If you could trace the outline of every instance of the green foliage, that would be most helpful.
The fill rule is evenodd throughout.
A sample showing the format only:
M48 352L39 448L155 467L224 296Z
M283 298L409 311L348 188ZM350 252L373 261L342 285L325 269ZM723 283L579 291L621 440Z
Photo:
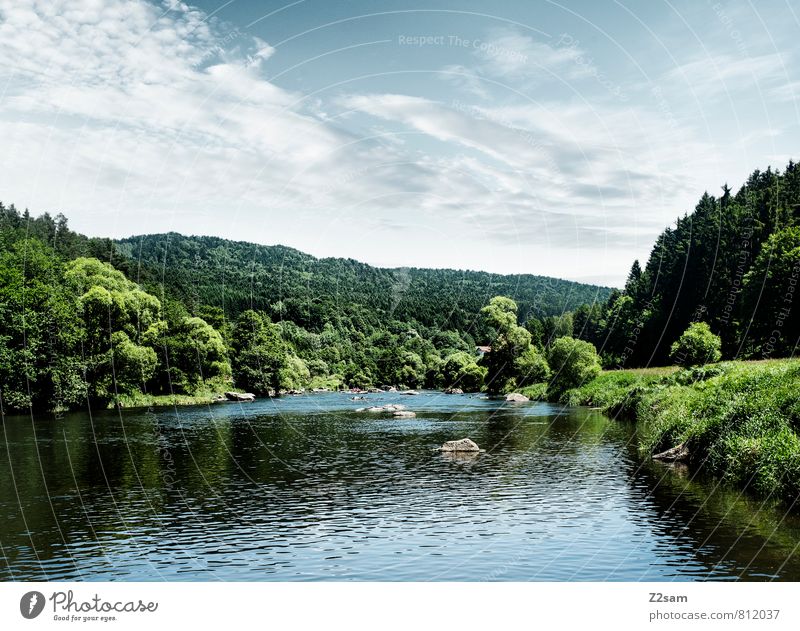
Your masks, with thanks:
M720 337L712 333L708 324L704 322L697 322L691 324L675 343L671 346L671 358L678 365L695 366L708 363L715 363L721 359L721 341Z
M311 378L309 370L305 362L295 355L288 355L285 360L284 365L279 371L279 384L282 389L298 390L306 387L309 383Z
M520 388L518 392L529 398L531 401L546 400L548 388L548 383L536 383L531 385Z
M604 304L591 305L575 312L575 335L596 345L607 367L625 367L667 363L671 344L693 322L705 320L720 337L723 358L744 356L766 358L790 355L800 339L800 320L797 316L797 284L800 279L800 166L790 161L783 172L770 169L754 172L735 195L724 185L721 196L703 195L692 212L681 217L659 236L644 268L634 261L623 292L612 292Z
M125 332L118 331L112 334L111 343L111 359L114 371L114 375L119 393L134 393L139 390L154 376L158 363L155 351L149 347L137 345L131 341Z
M351 327L369 333L376 329L387 329L393 320L436 331L457 332L462 339L467 331L483 339L486 334L476 321L479 310L492 295L507 295L518 303L522 319L565 313L585 302L606 299L609 289L533 275L502 275L460 270L403 269L399 270L377 268L349 259L319 259L284 246L265 246L210 237L189 237L170 233L125 238L115 244L124 256L140 265L148 278L162 278L167 292L181 300L192 313L205 304L222 308L229 319L235 319L242 311L253 309L265 312L276 322L288 320L309 331L320 332L328 322L341 332ZM470 339L468 345L436 345L439 350L471 350L475 343Z
M599 357L594 346L588 342L568 337L561 337L554 341L548 353L548 362L553 374L550 384L550 397L557 398L570 389L577 387L589 382L600 374L601 368Z
M78 308L73 296L63 287L63 268L58 258L52 250L35 239L22 238L0 253L0 394L4 410L27 410L40 411L75 406L86 398L86 385L83 374L85 366L80 353L82 334L81 323L76 314Z
M491 339L491 351L484 356L484 362L488 371L488 384L487 388L490 393L499 393L513 390L517 385L517 378L522 374L517 370L520 365L529 366L533 358L530 354L531 348L531 333L517 323L517 304L508 297L498 296L491 299L488 305L481 309L485 325L493 332Z
M565 398L571 405L592 405L614 414L637 421L639 446L645 453L654 454L682 444L688 445L691 464L760 495L793 502L800 490L800 359L753 362L726 362L712 366L676 370L671 368L605 371L594 380L565 394Z
M253 393L260 394L277 393L282 387L281 377L291 376L291 373L282 372L287 369L287 348L280 336L280 328L270 322L268 316L249 309L238 316L232 337L233 377L237 386Z
M797 287L800 282L800 227L794 226L773 233L767 240L744 279L743 309L749 328L745 347L750 354L765 357L791 355L800 339L800 292Z
M763 495L791 501L800 491L800 442L798 438L797 412L800 408L800 362L795 359L752 363L733 362L721 364L719 374L691 385L672 385L653 390L643 398L638 410L643 450L654 453L685 442L689 445L693 461L710 472Z
M477 392L482 388L486 375L486 369L477 364L474 356L463 351L459 351L451 354L446 357L441 368L441 378L444 386L448 388L460 388L465 392Z
M534 346L532 344L515 359L514 368L516 375L516 385L519 387L545 382L549 379L551 372L548 363L541 351Z

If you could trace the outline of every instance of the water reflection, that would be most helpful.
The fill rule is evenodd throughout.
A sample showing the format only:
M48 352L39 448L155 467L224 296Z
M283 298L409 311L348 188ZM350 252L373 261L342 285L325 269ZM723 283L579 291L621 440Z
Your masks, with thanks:
M511 407L469 396L420 395L412 401L388 395L372 396L377 404L398 401L414 406L416 419L397 419L356 414L346 395L328 394L236 405L67 416L60 420L8 417L3 424L5 449L0 450L1 579L204 580L585 580L800 579L794 548L800 540L798 518L745 498L691 472L675 470L637 458L633 428L586 409L563 410L542 403ZM468 436L486 450L479 454L445 454L434 450L445 441Z

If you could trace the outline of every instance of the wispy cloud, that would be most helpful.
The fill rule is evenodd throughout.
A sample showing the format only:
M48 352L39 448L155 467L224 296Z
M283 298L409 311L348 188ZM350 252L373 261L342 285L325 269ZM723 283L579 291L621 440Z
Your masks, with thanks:
M386 83L344 82L336 89L306 93L269 79L284 60L282 47L182 3L156 4L144 0L0 1L0 128L5 150L0 156L0 199L41 210L66 211L77 228L95 234L119 235L170 229L291 245L322 255L348 255L382 264L467 266L502 271L526 271L571 277L586 274L577 247L597 271L603 259L622 277L633 250L646 249L663 226L691 206L705 183L729 179L717 174L719 149L698 137L695 128L644 99L629 103L609 93L608 81L579 43L564 35L550 39L518 29L490 29L455 63L431 62L450 83L436 82L431 94L408 83L391 92ZM740 91L756 80L775 97L791 98L791 85L782 78L778 54L738 60L715 54L712 59L693 59L663 76L669 97L688 82L712 95L726 86ZM557 94L557 84L581 82L579 99ZM451 88L447 99L436 90Z
M717 53L712 53L685 62L667 72L662 80L675 89L690 90L695 95L706 99L723 95L733 95L743 91L766 92L782 85L787 81L787 66L791 61L788 55L779 53L746 56Z

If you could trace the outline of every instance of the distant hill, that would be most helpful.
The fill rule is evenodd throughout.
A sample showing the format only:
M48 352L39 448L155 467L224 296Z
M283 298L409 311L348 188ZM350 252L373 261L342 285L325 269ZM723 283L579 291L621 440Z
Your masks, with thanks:
M530 316L544 317L573 310L581 304L605 301L612 291L608 288L534 275L504 275L461 270L408 268L388 269L375 267L350 259L318 258L284 246L267 246L212 237L168 233L137 236L116 241L117 249L131 263L140 265L143 283L156 281L191 308L206 305L222 308L230 318L249 308L267 311L276 319L288 319L311 331L320 331L326 321L335 323L344 317L358 325L375 326L394 320L418 322L429 327L466 331L470 330L482 307L495 295L511 296L518 303L522 322Z

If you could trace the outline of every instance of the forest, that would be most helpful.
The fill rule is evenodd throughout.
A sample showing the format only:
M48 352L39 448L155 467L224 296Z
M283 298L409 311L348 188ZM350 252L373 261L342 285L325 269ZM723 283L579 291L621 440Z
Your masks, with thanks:
M32 217L28 211L0 205L0 390L4 412L64 410L89 406L134 405L174 401L197 402L234 388L262 395L309 388L369 387L391 385L406 388L458 387L472 391L492 387L475 345L492 343L492 319L480 309L499 291L516 297L529 317L552 318L585 302L607 297L610 289L536 276L507 276L450 270L384 270L350 260L318 259L289 248L233 242L214 238L152 235L119 241L88 238L71 230L64 215ZM504 371L494 382L512 385ZM516 327L518 306L512 303Z
M70 409L90 405L136 405L158 396L202 396L235 388L265 396L298 389L357 387L450 388L494 394L524 389L532 396L556 398L594 378L602 369L714 362L720 359L785 357L794 354L800 333L800 319L791 314L800 268L800 173L791 161L784 171L755 171L735 195L726 184L720 197L704 194L694 209L661 233L644 268L636 260L621 291L532 275L505 276L473 271L377 268L349 259L319 259L292 249L169 233L114 240L89 238L71 230L63 214L37 216L0 203L0 396L4 412Z
M797 315L797 285L800 278L800 167L791 161L783 172L770 169L753 172L742 187L735 193L725 184L719 197L703 194L693 212L682 216L659 236L644 267L634 260L624 290L613 292L606 301L582 305L570 315L576 336L595 344L607 368L658 366L670 362L670 346L691 323L707 323L712 331L721 338L721 352L724 359L769 359L795 355L800 334L800 319Z

